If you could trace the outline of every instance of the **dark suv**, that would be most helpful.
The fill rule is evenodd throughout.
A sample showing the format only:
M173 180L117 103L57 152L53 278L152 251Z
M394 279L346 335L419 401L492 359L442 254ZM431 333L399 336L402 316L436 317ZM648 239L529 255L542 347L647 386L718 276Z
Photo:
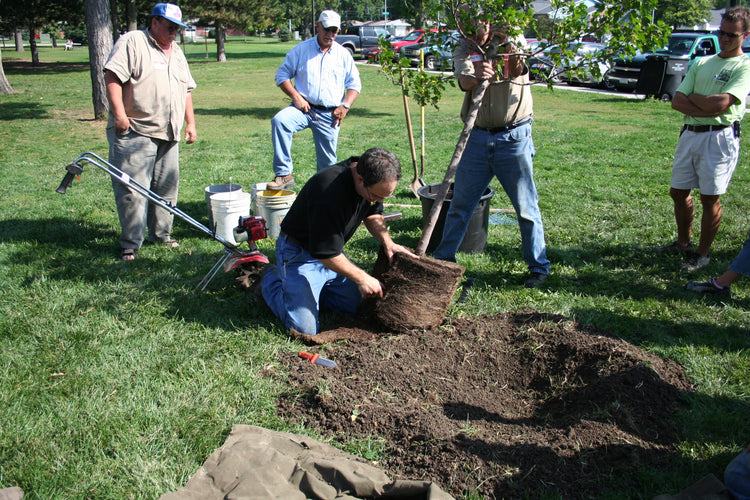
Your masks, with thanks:
M668 46L651 53L639 53L634 56L615 58L612 68L606 73L605 78L608 87L612 87L622 91L634 91L638 85L641 70L645 63L660 58L666 62L666 74L674 76L675 83L679 84L693 61L697 58L715 54L720 51L718 39L716 35L706 31L685 31L683 32L674 32L669 38Z

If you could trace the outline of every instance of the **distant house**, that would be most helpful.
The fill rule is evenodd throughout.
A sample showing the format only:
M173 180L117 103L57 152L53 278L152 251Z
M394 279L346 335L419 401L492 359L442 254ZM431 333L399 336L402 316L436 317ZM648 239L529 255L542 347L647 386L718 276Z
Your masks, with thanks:
M385 28L392 36L404 36L411 31L411 24L406 21L399 19L385 21L385 20L368 21L364 22L360 21L353 21L349 22L349 26L380 26Z

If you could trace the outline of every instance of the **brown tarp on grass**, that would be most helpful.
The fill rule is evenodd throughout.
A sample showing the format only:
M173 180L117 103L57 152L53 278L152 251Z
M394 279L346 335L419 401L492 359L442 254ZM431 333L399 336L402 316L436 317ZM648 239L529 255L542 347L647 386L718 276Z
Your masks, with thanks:
M384 471L365 461L307 436L274 431L255 426L235 425L224 444L214 451L183 488L160 496L160 500L280 499L362 499L377 498L427 500L449 500L453 498L431 482L424 481L390 480Z

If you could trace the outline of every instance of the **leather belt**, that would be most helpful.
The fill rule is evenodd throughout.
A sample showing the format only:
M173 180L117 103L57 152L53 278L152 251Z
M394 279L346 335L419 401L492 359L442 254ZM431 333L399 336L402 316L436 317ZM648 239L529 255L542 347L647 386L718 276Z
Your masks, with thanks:
M522 126L531 122L531 117L528 117L516 122L508 125L496 127L474 127L480 130L485 131L489 133L494 134L505 132L516 128Z
M731 125L683 125L683 131L686 130L694 132L698 132L700 133L705 132L716 131L724 129Z
M280 237L284 238L288 242L298 246L302 247L300 241L296 238L290 235L289 235L283 231L280 231L279 236Z
M314 104L310 104L311 107L317 110L329 112L334 110L336 109L335 105L334 107L327 107L319 105Z

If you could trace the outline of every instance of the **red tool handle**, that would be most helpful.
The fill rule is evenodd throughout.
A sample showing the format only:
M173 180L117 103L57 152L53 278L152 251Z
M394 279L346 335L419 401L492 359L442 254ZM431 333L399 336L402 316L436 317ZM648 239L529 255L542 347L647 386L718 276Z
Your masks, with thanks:
M311 354L303 351L299 353L299 357L303 358L304 359L309 359L311 363L315 363L315 361L319 358L319 354Z

